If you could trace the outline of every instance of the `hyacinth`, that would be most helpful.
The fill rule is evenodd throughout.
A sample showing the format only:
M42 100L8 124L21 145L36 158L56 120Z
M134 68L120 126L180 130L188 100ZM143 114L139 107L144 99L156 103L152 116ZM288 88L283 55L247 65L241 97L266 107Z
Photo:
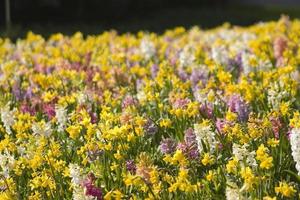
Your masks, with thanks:
M68 118L68 116L66 108L60 106L56 106L55 108L55 112L58 123L58 131L63 131L65 128Z
M84 187L84 191L85 195L94 197L97 200L102 200L103 198L102 192L101 188L100 188L94 185L96 184L94 183L96 178L94 174L93 173L89 173L91 174L88 174L87 178L83 181L82 186Z
M179 143L178 142L177 149L181 150L184 154L186 156L191 159L197 159L199 156L198 146L197 143L196 136L193 129L191 127L184 132L184 141L183 141Z
M194 130L196 137L198 148L199 152L202 153L203 151L203 146L202 142L203 142L207 145L210 152L213 152L218 145L216 139L215 134L212 130L212 128L208 121L205 121L200 124L194 124Z
M295 166L298 172L299 177L300 175L300 144L300 128L294 128L291 130L290 137L290 141L292 153L293 158L296 164L296 166Z
M245 144L242 146L238 144L234 143L232 146L232 150L234 157L235 157L239 160L237 161L241 161L241 165L244 166L244 162L242 161L246 161L247 165L248 165L254 168L257 167L257 163L255 159L255 151L249 151L247 148L250 146L247 144Z
M152 57L153 57L156 52L156 50L154 44L147 38L148 39L143 39L140 45L140 49L142 54L144 55L146 60L148 60Z
M174 139L170 138L165 138L167 139L163 139L160 143L159 147L160 151L164 154L169 154L173 153L176 149L176 141Z
M280 66L283 65L284 60L283 55L284 52L287 47L287 42L286 38L285 38L281 36L277 37L276 37L273 43L274 55L274 56L276 60L276 66Z
M127 160L126 163L126 169L130 172L134 174L135 172L136 174L136 165L134 161L135 160Z
M123 110L124 109L131 106L134 106L138 103L136 101L132 96L128 95L123 99L122 106Z
M245 198L244 199L240 193L240 191L237 187L236 189L237 186L227 186L226 189L226 200L244 200Z
M15 122L15 110L10 110L10 103L7 103L5 106L0 109L1 115L1 119L3 123L7 133L10 134L12 133L11 128L11 127Z
M48 137L51 135L52 131L53 131L51 127L51 123L49 122L45 123L45 121L40 121L42 122L34 123L32 126L32 130L35 135L38 135Z
M15 163L15 160L13 155L12 155L7 151L0 153L0 165L1 169L0 174L6 178L10 177L9 176L9 174L11 170Z
M238 95L232 95L229 99L227 103L229 108L231 112L234 112L238 114L238 119L241 121L246 121L248 119L249 111L248 106L244 100Z
M144 130L145 130L145 134L149 136L155 135L157 133L158 129L157 125L152 121L154 120L149 119L148 118L146 122L143 126Z
M216 127L219 133L224 133L223 129L227 126L230 125L230 121L229 123L226 119L223 119L217 118L216 125Z

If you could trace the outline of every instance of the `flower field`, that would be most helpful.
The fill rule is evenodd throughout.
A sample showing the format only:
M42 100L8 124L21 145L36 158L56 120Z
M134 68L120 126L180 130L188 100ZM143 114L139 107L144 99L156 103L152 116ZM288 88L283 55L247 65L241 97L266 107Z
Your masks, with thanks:
M260 199L265 200L300 199L300 183L300 21L282 17L279 21L262 23L247 27L235 27L227 24L210 30L203 30L197 27L186 30L180 27L158 34L143 32L135 34L118 34L114 31L84 37L80 32L70 36L55 33L48 38L29 32L27 37L13 42L6 38L0 38L0 200L24 199L33 200L72 199L76 200L141 199L155 200L164 199L222 199L233 200Z

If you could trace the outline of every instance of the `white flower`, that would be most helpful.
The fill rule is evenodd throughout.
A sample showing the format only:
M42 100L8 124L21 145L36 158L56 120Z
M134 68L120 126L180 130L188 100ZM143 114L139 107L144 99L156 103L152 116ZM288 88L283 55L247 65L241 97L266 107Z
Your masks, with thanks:
M293 128L291 131L290 137L290 141L292 153L293 158L296 164L296 168L298 172L299 177L300 175L300 144L300 128Z
M46 122L43 119L41 122L37 122L33 123L32 128L33 133L36 135L38 135L48 137L51 135L52 131L51 126L51 122L44 123Z
M244 200L245 198L241 195L239 190L237 186L235 185L230 185L232 186L227 186L226 189L226 200Z
M225 46L220 46L216 47L213 47L212 49L211 56L214 61L219 64L226 65L228 63L229 57L228 58L229 53Z
M10 134L12 133L11 128L12 124L13 126L15 122L15 108L14 110L10 110L10 102L8 103L2 108L1 108L0 112L1 110L1 119L3 123L7 133Z
M141 42L140 47L141 52L144 56L146 60L149 60L150 59L155 55L156 51L155 46L152 41L151 42L148 38L144 38Z
M250 151L246 148L250 145L246 144L245 144L242 146L238 144L234 143L232 147L233 155L240 161L245 161L243 160L245 160L248 165L252 167L257 167L257 163L255 157L256 154L255 151L249 152ZM242 162L242 166L245 164Z
M55 109L56 116L58 123L58 131L63 131L65 128L68 118L67 109L66 111L65 107L60 106L56 106Z
M278 85L273 85L268 91L268 102L270 106L272 106L273 109L277 109L278 110L282 101L283 100L289 97L289 93L287 91L283 90L282 91ZM289 99L293 101L293 98L291 98Z
M80 167L76 164L74 164L70 163L69 166L70 175L72 179L72 181L71 179L72 184L76 185L80 185L80 184L82 180L81 171Z
M180 52L179 57L180 66L182 66L183 67L192 65L195 59L195 57L192 50L189 46L185 46L183 50L183 51Z
M9 177L9 173L12 168L13 168L15 161L14 157L7 151L6 151L1 154L0 155L0 165L1 169L2 169L0 173L6 178L8 178Z
M76 96L78 104L82 105L82 104L86 103L88 99L87 95L82 92L80 92L79 94L78 92L77 98Z
M203 150L203 146L202 142L209 146L206 147L208 147L210 152L213 152L215 149L217 145L217 143L216 139L215 134L212 130L211 125L208 125L203 123L201 124L194 124L194 129L196 137L198 148L199 152L201 153Z

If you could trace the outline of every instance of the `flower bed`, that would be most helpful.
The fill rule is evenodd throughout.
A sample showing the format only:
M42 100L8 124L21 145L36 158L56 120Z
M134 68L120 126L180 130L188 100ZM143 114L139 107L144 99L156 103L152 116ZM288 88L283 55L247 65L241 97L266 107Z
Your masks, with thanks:
M56 33L47 39L30 32L26 38L12 42L8 39L0 39L0 179L0 199L133 199L261 199L265 200L284 199L298 199L300 190L300 112L299 81L300 47L300 21L283 17L277 22L260 23L249 27L232 27L226 24L213 30L202 30L197 27L187 30L180 28L169 30L161 35L143 32L119 35L114 30L100 35L83 37L79 32L70 37Z

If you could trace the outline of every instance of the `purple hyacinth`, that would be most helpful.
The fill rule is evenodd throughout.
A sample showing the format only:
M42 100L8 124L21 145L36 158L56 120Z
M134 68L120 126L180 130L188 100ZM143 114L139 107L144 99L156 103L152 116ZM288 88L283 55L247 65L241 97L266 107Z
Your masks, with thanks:
M228 106L231 112L234 112L238 114L238 119L241 121L247 121L249 115L249 111L248 106L244 100L238 95L232 95L227 103Z
M211 104L202 104L200 108L200 112L206 116L206 117L211 119L213 116L213 109Z
M186 107L191 101L190 99L186 98L182 99L176 99L173 105L173 107L177 109L180 108L181 108L181 109Z
M202 81L202 82L204 85L207 81L207 73L201 69L197 68L194 68L192 71L192 72L190 76L190 80L193 88L197 86L200 81Z
M93 196L94 197L98 200L102 200L103 198L102 192L101 188L94 185L94 182L96 178L95 177L93 173L90 173L85 181L83 181L82 186L84 187L85 195L89 196Z
M231 71L237 68L238 73L240 73L242 69L242 54L240 53L236 55L235 58L229 60L227 67L226 65L226 70L229 71Z
M223 128L230 122L228 122L224 119L217 118L216 125L216 127L219 133L223 133Z
M167 139L163 139L160 143L160 146L159 147L160 151L164 154L169 154L173 153L176 149L176 141L174 139L170 138L165 138Z
M134 161L135 160L127 160L126 163L126 169L130 172L134 174L136 173L136 165Z
M146 135L151 136L151 135L155 135L157 133L158 129L157 125L152 121L154 120L148 119L144 125L143 127Z
M55 112L55 108L54 104L45 104L43 105L44 113L48 116L48 120L49 118L50 120L54 118L56 114Z
M156 77L159 70L159 66L157 64L153 64L151 67L151 74L152 78L155 78Z
M129 107L129 106L133 106L137 104L137 100L132 97L133 96L128 95L123 99L122 106L123 109Z
M181 150L188 158L192 159L196 159L200 156L199 155L198 149L196 141L196 136L192 128L190 128L185 131L184 141L178 144L177 149Z
M184 135L185 133L184 138L184 139L187 144L191 144L195 143L196 139L196 136L193 129L191 128L187 128L189 129L185 130Z
M179 68L178 70L178 74L179 78L183 81L187 81L188 79L188 74L183 70L185 69Z

